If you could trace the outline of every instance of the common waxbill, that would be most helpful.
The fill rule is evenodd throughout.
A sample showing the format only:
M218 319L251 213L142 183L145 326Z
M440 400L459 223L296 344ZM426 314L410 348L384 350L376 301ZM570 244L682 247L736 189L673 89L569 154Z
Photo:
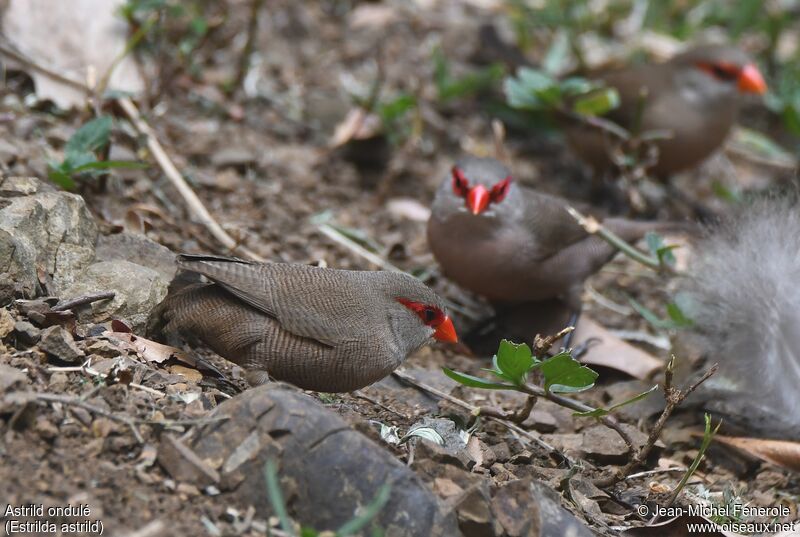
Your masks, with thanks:
M671 137L656 142L659 151L657 162L650 171L654 176L662 178L697 165L722 144L736 119L739 106L744 94L764 94L767 86L760 72L748 55L733 46L710 45L695 47L662 64L645 64L607 73L596 77L617 90L620 98L620 105L605 116L628 130L633 129L642 90L647 91L640 121L640 132L664 129ZM571 121L564 127L568 142L576 154L600 173L612 167L609 155L616 140L598 130Z
M207 277L212 283L196 283L170 293L150 318L149 332L175 334L201 341L218 354L248 370L248 380L253 384L264 383L268 376L286 381L305 389L328 392L352 391L381 379L398 367L408 355L433 339L449 342L457 341L456 331L441 299L417 279L401 273L339 270L296 264L269 263L261 264L231 258L212 256L178 255L177 262L179 269Z
M567 200L520 186L513 178L508 168L495 159L468 156L459 160L436 192L427 229L430 248L446 275L460 285L495 302L514 303L537 301L559 297L565 298L574 310L580 310L580 297L583 281L598 270L616 254L617 250L601 238L587 233L566 210ZM606 218L602 224L627 242L637 240L649 231L674 229L677 224L661 222L641 222L618 218Z
M700 387L696 395L706 399L706 407L718 416L722 415L726 424L736 424L748 434L800 440L800 280L800 205L793 199L768 198L751 203L708 230L703 238L692 245L689 267L684 277L678 280L680 290L676 300L693 323L691 329L710 362L719 362L719 371Z

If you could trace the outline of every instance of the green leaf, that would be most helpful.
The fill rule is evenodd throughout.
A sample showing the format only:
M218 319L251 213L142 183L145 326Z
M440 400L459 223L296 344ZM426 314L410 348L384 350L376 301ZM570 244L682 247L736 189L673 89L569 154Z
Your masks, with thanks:
M645 398L658 389L658 385L656 383L652 388L618 404L612 406L607 409L599 408L591 411L579 412L574 412L572 416L581 417L593 417L597 418L605 416L622 407L639 401Z
M573 105L573 110L579 114L586 116L597 116L602 115L619 106L620 102L619 94L615 88L605 88L591 93L584 97L577 99Z
M490 389L511 390L515 389L515 386L508 384L496 383L474 376L457 372L447 368L443 368L443 372L452 379L466 386L475 388Z
M78 166L70 171L74 174L89 170L102 170L115 168L136 169L143 169L148 167L148 164L130 161L94 161Z
M502 372L505 378L515 384L520 385L525 382L527 373L534 366L534 359L530 348L526 343L516 344L504 339L500 343L497 353L494 358L495 367L498 371Z
M658 234L654 232L648 232L645 237L646 242L651 253L658 258L659 262L663 265L674 266L676 260L672 250L678 247L678 245L665 245L662 237Z
M651 310L647 308L632 298L628 297L629 302L634 309L648 322L655 328L661 330L671 330L688 327L693 322L686 316L678 305L674 303L668 303L666 307L670 319L662 319Z
M377 112L385 126L399 119L416 106L417 102L415 96L408 94L401 94L393 100L383 103L378 106Z
M374 519L390 499L391 493L391 484L385 483L378 491L374 499L363 510L358 516L347 522L336 531L336 537L347 537L357 533L363 529L370 521Z
M555 79L541 71L528 68L519 68L516 78L512 77L505 78L504 89L508 103L513 108L536 110L557 103L560 99L561 90Z
M580 77L571 77L561 81L560 86L561 92L566 96L573 96L587 93L599 87L597 84L587 79Z
M669 302L666 307L668 316L674 323L678 327L687 327L693 324L691 319L687 317L679 306L679 305L673 302Z
M113 119L109 116L101 116L85 124L70 138L65 147L65 152L68 156L74 154L81 153L94 152L99 150L108 144Z
M719 198L729 203L734 204L740 203L742 199L741 193L736 189L732 189L717 180L714 180L711 186L713 193Z
M737 127L733 130L732 139L735 145L760 158L791 166L797 163L793 155L766 135L754 130L743 127Z
M296 536L293 525L289 516L280 486L276 463L273 459L269 459L265 464L264 470L268 499L273 510L280 522L282 531L291 536Z
M59 170L55 168L51 167L48 173L48 177L56 184L62 188L66 190L74 190L77 186L75 182L70 175Z
M551 43L542 63L542 67L545 72L551 75L557 75L563 71L569 58L569 39L568 32L563 29L559 29Z
M79 153L68 153L63 162L59 165L59 169L64 172L72 175L76 169L86 165L97 161L96 156L90 152L81 152Z
M569 352L562 352L542 362L539 367L543 374L545 381L545 390L556 393L571 393L583 391L592 387L598 377L598 373L576 361Z

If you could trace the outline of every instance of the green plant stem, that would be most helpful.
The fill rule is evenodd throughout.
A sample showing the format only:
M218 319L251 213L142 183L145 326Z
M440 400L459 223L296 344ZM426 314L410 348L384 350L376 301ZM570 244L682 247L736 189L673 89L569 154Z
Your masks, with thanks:
M115 58L94 89L97 96L101 99L110 81L111 76L119 65L141 41L147 34L155 22L156 18L151 17L135 31L126 44L122 52Z
M614 247L630 258L652 269L659 271L672 271L671 267L662 263L655 257L646 255L603 226L594 218L585 216L572 207L566 207L567 211L587 233L597 235Z
M591 412L597 409L578 401L566 397L554 394L540 387L528 384L522 384L517 389L522 392L532 396L541 397L566 408L580 412ZM597 418L602 424L616 432L627 446L628 450L632 453L634 449L632 440L629 434L623 429L618 421L612 416L607 415Z
M269 502L280 522L282 530L287 534L296 537L296 533L291 520L288 514L280 485L276 464L273 459L269 459L265 465L264 471Z
M703 459L708 448L713 438L721 426L721 420L714 429L711 428L711 417L708 413L704 415L705 423L704 436L697 454L690 466L684 474L681 480L663 506L665 510L674 503L678 496L685 486L690 478L695 472ZM656 514L648 524L654 524L658 518Z

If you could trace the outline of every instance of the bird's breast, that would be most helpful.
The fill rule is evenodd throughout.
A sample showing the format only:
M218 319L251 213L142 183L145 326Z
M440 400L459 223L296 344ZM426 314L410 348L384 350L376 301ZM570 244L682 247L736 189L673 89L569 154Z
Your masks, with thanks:
M461 286L491 300L513 302L538 299L539 290L531 280L531 275L535 274L536 266L528 259L531 245L524 240L526 233L516 233L507 226L500 225L491 231L484 229L474 229L467 225L458 225L458 222L432 222L428 230L428 236L430 247L445 275Z

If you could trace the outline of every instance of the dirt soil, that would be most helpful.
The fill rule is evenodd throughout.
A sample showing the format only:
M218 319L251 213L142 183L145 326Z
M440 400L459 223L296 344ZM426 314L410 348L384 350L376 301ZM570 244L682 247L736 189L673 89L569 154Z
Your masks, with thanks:
M239 47L230 45L249 14L247 3L232 2L228 21L213 35L220 47L204 46L205 67L195 79L181 72L151 104L146 117L169 153L207 207L229 234L266 259L358 269L379 268L319 231L320 220L358 231L379 257L407 271L423 275L438 292L482 317L492 313L487 304L443 279L426 245L424 211L452 163L464 151L492 154L491 114L479 102L500 99L496 94L437 105L433 81L431 50L440 45L455 72L471 66L479 45L478 26L499 17L470 3L444 2L423 9L402 3L346 5L340 2L301 3L281 0L268 3L269 15L260 17L256 64L245 83L258 95L226 97L217 83L233 75ZM171 535L261 535L268 520L254 525L245 505L230 505L215 499L215 492L175 481L155 460L161 432L187 432L214 407L245 387L241 370L200 350L230 378L226 383L179 363L139 363L135 351L122 351L99 336L82 335L76 344L98 359L89 371L49 356L14 335L0 343L0 363L23 373L21 378L0 379L35 392L54 394L54 399L22 402L0 409L0 496L7 504L89 505L90 519L102 521L110 535L126 535L159 520ZM523 426L563 452L587 460L576 481L587 484L580 493L565 491L566 466L538 445L495 422L483 420L475 434L497 462L480 470L486 478L500 482L530 474L551 484L562 496L564 505L601 535L617 535L622 528L642 521L632 506L667 494L683 474L665 468L688 465L698 450L702 417L696 412L679 413L670 422L654 455L641 470L661 470L589 493L590 478L624 462L615 443L594 421L573 418L570 412L542 400ZM104 186L86 185L81 192L104 232L140 231L176 252L227 252L187 213L186 204L155 164L144 170L115 171ZM46 162L61 153L71 134L87 119L80 113L54 115L49 105L23 100L31 81L22 73L10 71L2 97L1 138L12 140L18 154L6 164L5 174L46 177ZM788 471L714 446L692 479L692 494L735 494L755 505L786 504L797 519L798 476ZM393 379L355 394L315 395L323 405L345 416L356 428L383 443L376 422L406 430L422 416L454 414L469 419L469 411L414 388L392 391ZM585 313L610 329L625 330L641 341L656 333L627 306L626 294L657 308L670 285L629 260L620 257L589 281ZM367 91L379 76L383 96L408 92L419 97L422 134L399 143L371 140L332 149L333 131L353 105L349 90ZM554 135L510 131L505 142L519 180L539 188L615 209L612 201L591 197L590 178ZM404 368L465 402L511 410L519 408L525 399L515 394L457 388L440 373L441 365L475 374L490 361L439 345L418 352ZM721 154L699 172L677 181L689 196L711 204L711 182L719 169L734 169L738 185L762 186L781 174ZM652 385L603 368L597 387L579 398L593 404L603 404ZM153 163L130 127L120 120L114 128L112 154L115 158L140 157ZM648 403L622 412L619 419L646 435L661 395L655 394ZM126 354L138 388L97 374ZM681 218L687 207L673 202L653 212L659 218ZM660 359L667 359L665 349L640 341L634 343ZM476 319L457 314L458 332L467 333ZM400 460L408 460L408 450L387 446ZM15 322L27 319L15 306L7 307ZM129 425L105 413L134 419Z

